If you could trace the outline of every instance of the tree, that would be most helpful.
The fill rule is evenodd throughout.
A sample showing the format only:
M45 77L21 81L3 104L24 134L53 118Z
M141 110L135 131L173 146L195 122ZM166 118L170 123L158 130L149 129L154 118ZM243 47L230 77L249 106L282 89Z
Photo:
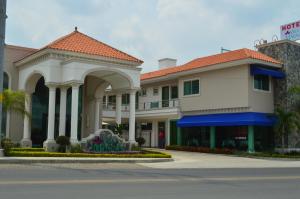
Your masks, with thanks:
M123 131L124 129L124 125L120 124L117 124L117 122L114 126L114 133L120 136L122 136Z
M25 104L26 96L25 92L21 91L14 91L7 89L8 90L4 90L2 94L0 94L0 103L2 104L3 108L5 111L16 112L22 114L22 115L30 117L30 113L26 111Z
M275 126L275 131L281 138L281 144L282 150L285 146L285 136L296 130L300 129L300 118L299 113L292 111L287 111L280 107L275 110L275 113L277 117L277 122Z

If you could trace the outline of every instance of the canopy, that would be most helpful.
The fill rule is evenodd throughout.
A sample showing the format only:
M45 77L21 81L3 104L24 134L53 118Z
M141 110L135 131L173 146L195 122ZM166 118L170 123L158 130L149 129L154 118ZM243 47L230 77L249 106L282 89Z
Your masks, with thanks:
M271 76L275 78L281 79L285 77L285 74L283 72L275 70L269 69L264 68L256 66L251 66L251 75L267 75Z
M177 122L177 126L180 127L186 127L207 126L243 126L247 125L266 126L272 126L274 125L276 121L276 117L273 115L264 113L252 112L244 112L242 113L228 113L216 114L202 115L184 116L179 120Z

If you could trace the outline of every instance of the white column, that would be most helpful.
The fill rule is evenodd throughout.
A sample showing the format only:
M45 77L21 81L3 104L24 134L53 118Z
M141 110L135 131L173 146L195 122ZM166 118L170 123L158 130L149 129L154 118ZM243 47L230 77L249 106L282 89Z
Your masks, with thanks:
M136 90L132 90L131 92L130 90L130 103L129 120L129 141L130 143L134 143L136 142L135 139L135 106L136 94Z
M165 146L170 145L170 120L168 119L164 122L166 122L165 125L166 130L165 133L165 145L167 145Z
M95 101L95 120L94 131L98 130L100 127L101 129L100 124L100 113L101 101L103 101L99 98L96 98ZM102 126L102 122L101 120L101 124Z
M152 121L152 125L151 140L151 147L157 147L158 145L158 132L157 134L158 130L158 122L156 121Z
M55 115L55 109L56 91L56 87L51 85L49 85L49 97L48 114L48 131L47 138L46 142L55 142L54 137L54 133Z
M116 116L115 120L116 118L116 123L119 124L121 124L121 117L122 101L122 94L117 94L116 97Z
M72 95L71 112L71 136L70 140L72 144L74 144L78 143L77 133L78 131L78 109L79 91L79 84L73 84L72 87Z
M32 144L31 139L31 126L30 117L26 115L24 117L24 125L23 134L23 138L21 142L22 147L31 147ZM30 115L31 113L31 102L32 104L31 94L26 94L25 97L26 97L25 102L25 109Z
M59 130L59 136L65 136L66 122L66 108L67 92L67 88L65 87L61 87L60 90L60 107Z

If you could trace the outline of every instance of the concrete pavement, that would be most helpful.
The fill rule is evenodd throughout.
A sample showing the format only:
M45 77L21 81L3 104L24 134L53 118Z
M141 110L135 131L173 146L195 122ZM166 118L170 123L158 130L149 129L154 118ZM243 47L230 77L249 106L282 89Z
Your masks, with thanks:
M156 163L141 163L140 165L149 167L154 168L162 169L179 168L177 169L184 168L243 168L300 168L300 160L291 161L282 159L283 160L275 159L277 160L265 159L260 159L241 157L232 156L226 155L210 154L191 152L176 151L166 150L159 150L167 153L172 155L174 162Z

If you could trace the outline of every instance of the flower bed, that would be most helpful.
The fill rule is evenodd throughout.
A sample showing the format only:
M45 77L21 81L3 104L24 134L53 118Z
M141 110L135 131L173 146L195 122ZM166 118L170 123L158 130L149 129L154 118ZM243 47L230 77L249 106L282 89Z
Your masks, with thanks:
M143 151L139 153L100 153L102 154L94 153L64 153L54 152L36 151L32 151L25 149L25 150L21 148L19 149L13 149L9 151L8 156L15 157L77 157L98 158L147 158L171 158L171 155L163 153L159 153L150 151Z
M173 150L184 151L197 152L206 153L223 154L234 154L234 150L226 148L218 148L212 149L205 147L199 147L185 146L171 145L166 147L167 150Z

